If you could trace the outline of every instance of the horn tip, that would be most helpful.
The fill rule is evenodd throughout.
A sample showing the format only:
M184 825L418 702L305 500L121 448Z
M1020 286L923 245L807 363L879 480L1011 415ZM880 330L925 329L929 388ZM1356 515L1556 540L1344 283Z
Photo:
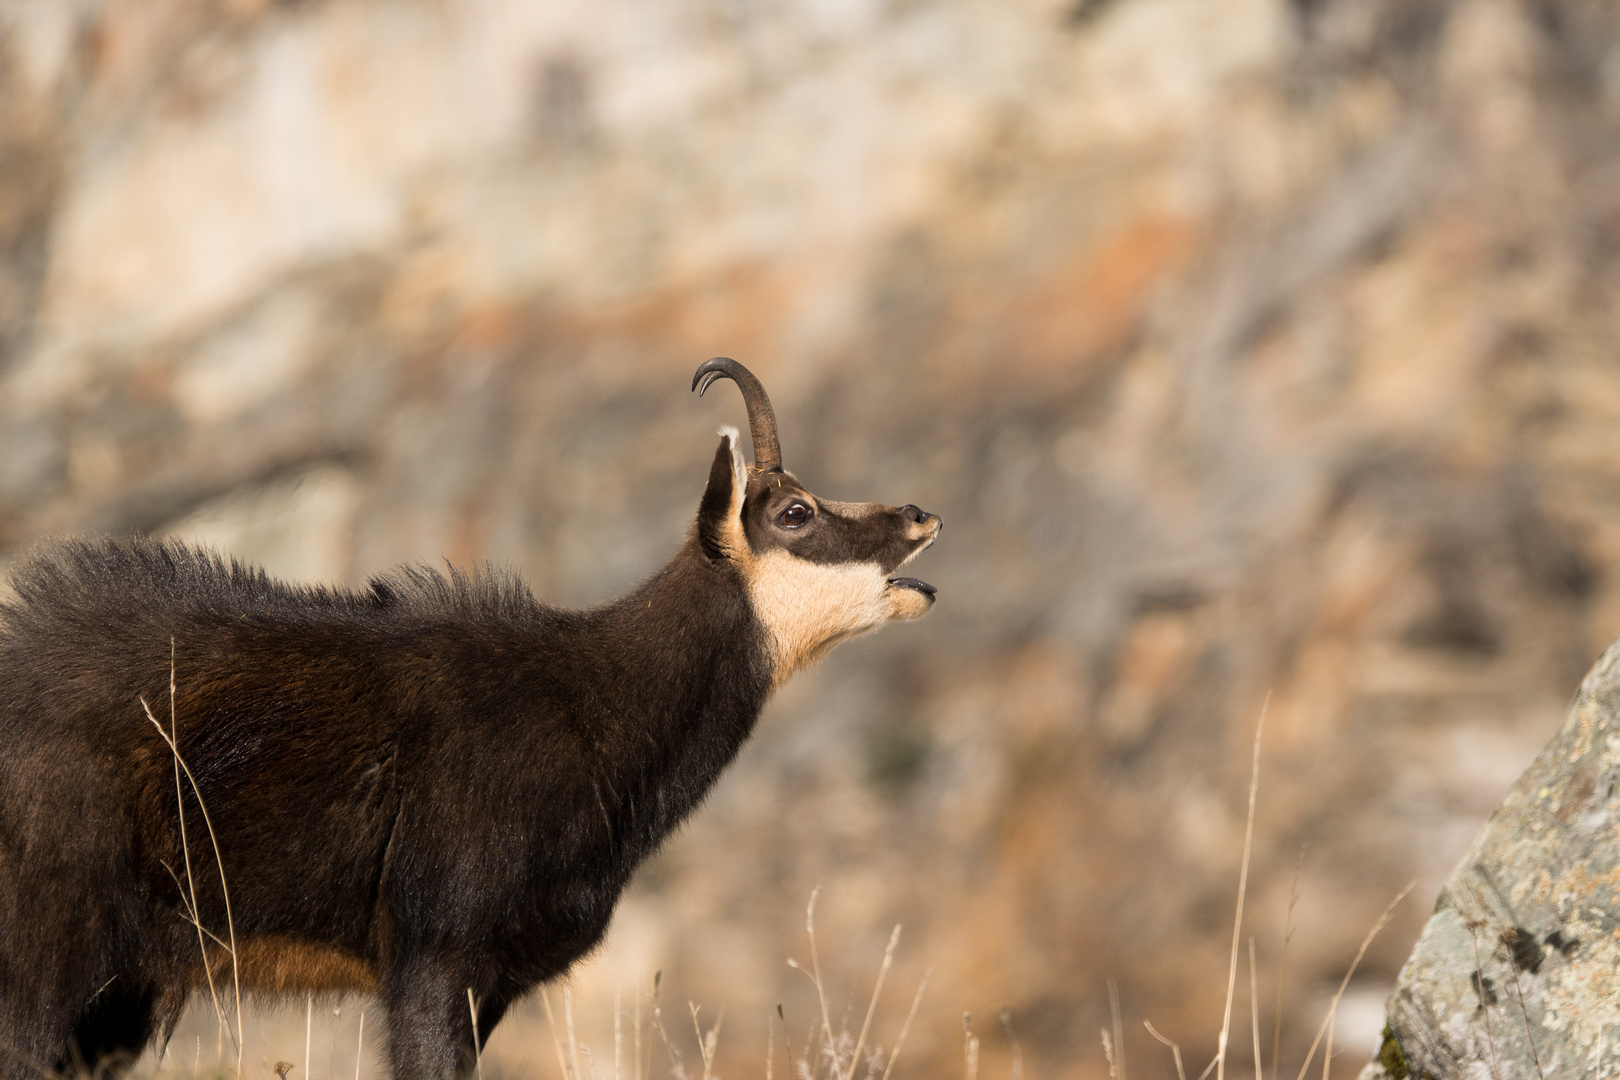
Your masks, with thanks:
M722 377L737 378L733 369L742 367L729 357L714 357L700 365L694 374L692 387L701 397L716 379Z

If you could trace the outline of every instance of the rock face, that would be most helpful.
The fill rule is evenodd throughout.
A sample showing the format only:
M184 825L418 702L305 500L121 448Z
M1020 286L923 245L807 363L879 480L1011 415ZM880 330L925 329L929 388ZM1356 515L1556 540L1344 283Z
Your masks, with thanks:
M1532 1076L1605 1078L1620 1075L1620 646L1617 641L1585 678L1560 731L1512 789L1447 883L1388 1004L1388 1021L1378 1058L1361 1073L1362 1080L1475 1077L1497 1080Z

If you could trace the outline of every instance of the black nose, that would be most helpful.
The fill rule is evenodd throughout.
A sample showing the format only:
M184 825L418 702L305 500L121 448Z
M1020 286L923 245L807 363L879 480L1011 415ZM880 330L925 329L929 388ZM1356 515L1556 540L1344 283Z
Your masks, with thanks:
M916 506L908 503L906 506L901 507L899 512L902 517L910 521L917 523L921 523L931 516Z

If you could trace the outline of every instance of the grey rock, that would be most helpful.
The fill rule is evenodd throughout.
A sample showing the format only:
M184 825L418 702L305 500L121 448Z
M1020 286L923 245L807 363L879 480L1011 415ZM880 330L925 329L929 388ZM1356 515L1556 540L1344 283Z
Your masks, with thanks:
M1614 643L1587 675L1559 731L1504 799L1447 883L1389 1001L1382 1048L1360 1080L1464 1077L1499 1080L1527 1077L1611 1077L1620 1075L1620 769L1620 642Z

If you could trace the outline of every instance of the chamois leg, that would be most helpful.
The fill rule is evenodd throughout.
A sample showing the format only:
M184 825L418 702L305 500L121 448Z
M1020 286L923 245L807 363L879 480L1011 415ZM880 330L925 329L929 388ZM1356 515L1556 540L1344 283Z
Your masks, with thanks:
M152 1036L154 1027L155 996L144 988L135 986L123 979L113 979L89 1003L74 1031L69 1049L69 1058L58 1063L58 1072L70 1066L76 1071L83 1069L95 1077L110 1072L121 1075L134 1063Z
M393 1080L450 1080L470 1070L474 1061L473 1035L467 990L477 984L462 961L450 960L438 961L419 959L400 966L386 978L382 998L388 1013L389 1054Z
M7 1038L5 1043L0 1045L0 1077L4 1080L41 1080L51 1076L53 1071L49 1062L41 1062L26 1050L17 1048L17 1041Z
M64 1069L71 1032L71 1018L83 998L78 990L60 983L7 978L5 957L0 957L0 1080L39 1080Z
M0 1015L0 1080L39 1080L50 1075L59 1049L65 1039L65 1034L58 1036L50 1030L49 1023L44 1016L28 1014L19 1009L11 1015ZM0 1001L0 1006L14 1003Z
M504 1016L511 1003L511 997L492 993L488 1000L480 999L478 1003L478 1046L481 1051L496 1026Z
M87 949L75 950L70 931L49 927L50 932L33 937L21 933L21 920L0 919L0 1080L37 1080L72 1067L72 1041L78 1023L88 1013L99 978ZM5 898L0 896L0 916L4 916ZM92 936L90 945L99 944Z

